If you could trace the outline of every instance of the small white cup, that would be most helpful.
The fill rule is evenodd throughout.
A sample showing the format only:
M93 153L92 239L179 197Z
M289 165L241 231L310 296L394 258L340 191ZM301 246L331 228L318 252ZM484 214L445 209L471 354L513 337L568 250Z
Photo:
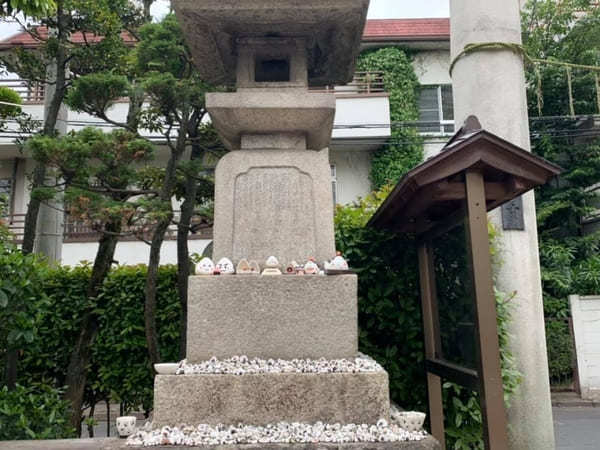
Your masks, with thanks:
M136 417L132 416L124 416L116 418L116 425L118 433L121 438L125 438L129 436L135 432L136 422Z
M425 413L413 411L401 411L396 413L395 417L399 423L400 427L410 432L421 431L426 417Z

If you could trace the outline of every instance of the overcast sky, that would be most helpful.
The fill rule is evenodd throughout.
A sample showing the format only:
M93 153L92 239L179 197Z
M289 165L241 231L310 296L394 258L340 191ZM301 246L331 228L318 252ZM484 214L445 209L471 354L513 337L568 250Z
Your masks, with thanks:
M369 12L369 18L373 19L394 18L407 18L448 17L449 13L448 0L371 0ZM169 0L158 0L153 6L152 12L155 18L159 18L168 12L169 8ZM0 22L0 39L5 38L19 31L19 25L12 23Z

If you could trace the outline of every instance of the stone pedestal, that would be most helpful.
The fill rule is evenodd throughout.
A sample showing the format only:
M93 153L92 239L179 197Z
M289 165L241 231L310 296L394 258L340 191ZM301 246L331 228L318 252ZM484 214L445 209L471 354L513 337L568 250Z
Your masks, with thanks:
M240 423L258 425L266 425L284 421L288 422L315 423L319 421L326 423L341 423L374 424L381 418L389 419L388 375L385 371L369 373L354 373L321 374L307 373L227 375L188 375L156 376L154 389L155 395L153 426L160 427L167 425L174 426L181 424L217 424L236 425Z
M275 359L318 359L322 357L329 359L354 358L358 351L357 302L357 275L324 276L310 275L300 276L292 275L270 276L235 275L231 276L201 276L191 277L189 283L187 357L189 364L207 360L214 356L221 359L243 354L250 358Z
M313 256L320 263L335 257L335 242L333 222L333 201L328 149L320 151L294 150L243 150L232 152L222 158L216 170L213 260L217 261L224 256L237 263L241 258L254 259L262 264L272 254L284 265L294 260L303 263ZM296 301L301 301L302 293L292 294Z

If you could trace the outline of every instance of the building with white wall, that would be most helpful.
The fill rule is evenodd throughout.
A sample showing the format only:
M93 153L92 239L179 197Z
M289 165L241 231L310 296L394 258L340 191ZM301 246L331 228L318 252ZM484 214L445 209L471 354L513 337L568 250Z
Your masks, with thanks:
M372 191L369 176L372 155L391 135L389 95L384 88L381 74L358 73L350 85L318 88L332 90L336 97L337 107L330 150L331 171L335 202L343 204L352 202ZM425 135L425 157L436 154L454 131L452 107L452 92L449 73L449 44L450 32L448 19L399 19L395 20L369 20L363 36L363 48L401 46L409 50L413 58L413 65L421 85L419 130ZM17 235L22 231L23 220L29 200L29 185L27 176L33 168L33 161L26 155L21 154L14 141L14 132L0 133L0 193L6 193L10 200L10 215L6 219ZM73 223L66 217L65 238L62 254L62 264L74 265L83 260L94 260L98 236L81 224ZM24 100L23 111L42 121L44 108L43 87L13 78L0 80L0 84L16 88ZM145 242L124 240L119 243L115 259L121 264L134 264L147 262L149 250ZM87 126L101 126L108 131L111 127L97 118L68 110L67 130L77 130ZM18 47L34 48L37 44L25 31L0 42L0 50ZM176 260L174 235L169 235L163 246L161 262L173 264ZM201 253L210 241L211 235L208 231L190 238L190 251ZM161 142L161 135L145 133L155 142L158 150L155 164L162 164L168 157L168 150ZM128 104L123 102L113 105L108 116L120 122L126 117ZM76 41L82 37L73 35L71 40Z

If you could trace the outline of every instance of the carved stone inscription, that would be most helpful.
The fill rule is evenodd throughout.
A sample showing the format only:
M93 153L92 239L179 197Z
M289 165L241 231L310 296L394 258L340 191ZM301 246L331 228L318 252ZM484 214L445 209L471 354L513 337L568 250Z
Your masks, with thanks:
M233 259L238 260L250 255L263 261L272 254L283 260L302 258L307 258L316 254L316 241L315 206L313 190L313 180L311 176L294 167L255 167L236 177L234 190Z

